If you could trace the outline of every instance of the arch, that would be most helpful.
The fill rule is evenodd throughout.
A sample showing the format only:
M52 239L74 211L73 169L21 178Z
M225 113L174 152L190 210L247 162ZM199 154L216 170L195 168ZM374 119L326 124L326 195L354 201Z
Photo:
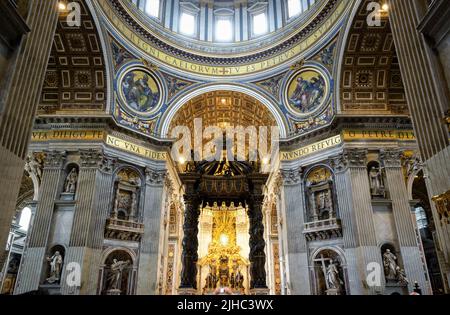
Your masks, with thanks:
M284 116L277 104L253 89L239 84L224 83L220 84L213 84L200 87L181 96L172 104L162 118L162 124L159 129L160 133L163 137L168 137L170 125L177 112L189 101L196 97L209 92L224 91L239 92L245 94L254 98L263 104L270 112L273 116L280 130L280 138L285 138L288 134L289 128Z
M106 261L109 256L113 253L117 251L123 251L130 255L131 258L133 263L133 266L136 266L136 261L137 261L136 257L136 253L130 249L125 247L119 247L121 246L117 247L110 247L104 250L102 256L101 263L102 261L102 266L105 266Z
M314 262L314 261L321 252L327 250L333 251L338 255L341 260L340 262L342 267L346 267L347 265L347 263L344 250L338 246L325 246L316 249L311 253L310 260L310 265L312 266Z

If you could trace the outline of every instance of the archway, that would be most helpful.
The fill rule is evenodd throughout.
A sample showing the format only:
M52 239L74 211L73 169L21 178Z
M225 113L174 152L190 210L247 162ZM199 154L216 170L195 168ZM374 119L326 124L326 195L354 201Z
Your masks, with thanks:
M241 85L227 84L215 84L198 88L179 97L173 103L162 118L162 124L160 127L160 134L166 137L170 135L170 130L177 118L181 109L190 103L196 100L197 97L204 95L226 95L225 97L235 96L239 95L239 98L246 99L261 111L266 113L270 120L271 125L265 125L268 126L277 126L280 130L280 138L284 138L288 135L289 127L283 114L275 103L268 98L259 93L253 89ZM236 107L233 107L233 111L236 111ZM235 125L238 122L231 122Z

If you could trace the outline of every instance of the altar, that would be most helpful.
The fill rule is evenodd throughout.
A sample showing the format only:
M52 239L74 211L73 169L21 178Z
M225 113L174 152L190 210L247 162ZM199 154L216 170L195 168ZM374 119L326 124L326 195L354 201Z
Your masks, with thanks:
M199 221L199 244L198 279L200 294L211 295L225 294L234 295L248 294L249 282L249 269L250 263L248 259L249 255L249 221L246 208L243 204L236 205L232 202L228 205L224 202L219 205L216 201L212 205L206 204L202 210Z

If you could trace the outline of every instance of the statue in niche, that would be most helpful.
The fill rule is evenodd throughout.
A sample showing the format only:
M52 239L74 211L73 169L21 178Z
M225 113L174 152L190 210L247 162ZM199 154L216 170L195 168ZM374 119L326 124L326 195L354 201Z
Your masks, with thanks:
M339 294L341 290L344 283L340 277L338 268L332 259L331 261L330 259L330 263L327 268L325 277L326 279L326 283L328 290L337 290Z
M397 257L389 250L391 249L386 249L385 253L383 255L383 262L385 274L387 280L393 280L397 279L398 266L397 263Z
M397 265L396 271L397 269L397 279L399 284L405 286L409 284L409 281L406 276L405 271L398 266Z
M369 172L370 185L371 191L372 196L384 196L385 191L382 179L382 175L381 171L379 167L372 166Z
M111 268L111 272L107 279L108 283L108 291L115 290L121 290L121 284L124 271L124 269L130 265L132 263L129 261L118 261L117 259L113 259L113 261L110 267Z
M77 170L74 168L73 168L68 175L65 182L64 189L64 193L66 193L75 194L77 186L78 176Z
M49 278L46 279L46 282L50 284L59 283L61 275L63 260L63 258L59 251L56 251L52 257L47 257L46 259L49 263L50 267L50 271Z

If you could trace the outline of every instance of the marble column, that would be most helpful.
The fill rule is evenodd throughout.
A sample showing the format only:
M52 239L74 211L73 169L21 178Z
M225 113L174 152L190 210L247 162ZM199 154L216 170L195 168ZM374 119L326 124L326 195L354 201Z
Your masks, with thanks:
M450 147L448 118L450 106L450 96L448 90L448 83L444 74L449 72L448 63L442 63L441 60L448 60L448 55L439 60L439 49L434 49L432 37L420 33L425 29L432 27L431 35L448 34L448 25L438 20L442 19L447 20L448 10L446 0L439 0L431 2L431 6L439 6L443 9L433 12L434 17L431 19L426 15L428 7L426 1L390 0L390 8L389 13L392 30L409 108L422 159L428 174L427 188L432 196L439 196L450 191ZM445 258L443 270L450 270L450 225L448 221L443 220L435 222L438 248ZM439 217L436 207L432 207L433 217ZM450 282L450 272L446 271L445 279Z
M34 118L38 103L56 27L57 17L57 0L49 0L47 1L30 1L26 23L31 32L16 41L21 43L16 47L11 47L10 55L14 56L9 60L8 69L1 79L2 93L0 93L0 160L2 164L0 168L0 194L2 198L0 205L0 248L5 248L15 210L16 202L20 186ZM5 256L2 252L0 256L0 267L3 263ZM8 16L3 23L10 23L12 16ZM16 31L18 27L13 27Z
M86 270L90 264L90 252L88 248L88 241L92 232L90 229L91 221L94 215L94 202L97 192L97 175L98 165L101 160L101 153L93 150L82 150L80 153L80 168L77 185L76 202L70 238L69 247L65 256L65 263L66 267L70 263L77 263L81 266L82 283L82 287L69 287L66 280L61 282L61 290L62 294L67 295L81 294L84 290L87 282L89 273ZM66 279L66 273L71 271L65 270L62 275L62 279Z
M154 295L158 293L158 276L160 237L164 232L161 225L164 201L164 185L166 177L166 171L157 170L146 168L146 180L143 222L144 226L144 234L142 238L140 248L139 271L137 283L137 295Z
M338 208L339 208L339 218L341 221L343 238L343 242L345 250L345 257L347 265L348 280L347 289L351 295L357 295L366 293L363 287L364 278L358 267L359 263L358 251L359 241L358 243L357 225L355 212L355 208L353 206L351 179L351 175L348 163L347 157L344 153L334 157L333 157L330 162L334 170L335 185Z
M413 290L414 281L418 282L422 290L423 294L430 294L429 289L429 285L425 277L427 271L421 259L421 255L415 229L416 224L413 220L407 189L402 170L401 163L402 152L398 150L386 150L381 152L381 160L384 166L386 175L387 186L392 203L392 209L403 265L407 277L410 281L409 286L409 293Z
M182 244L182 262L181 281L179 291L182 294L195 294L197 289L197 266L196 266L198 259L198 229L200 210L199 208L200 200L198 195L192 193L184 195L185 209L183 230L184 234Z
M354 258L356 260L360 276L366 285L364 286L365 290L360 294L375 294L382 291L383 282L380 283L381 287L375 286L368 286L365 280L370 272L367 270L369 263L378 263L381 268L383 267L380 251L377 240L373 217L372 199L370 192L370 185L367 173L367 150L362 149L347 149L344 153L348 162L348 166L350 171L350 189L355 218L354 219L356 224L354 226L358 239L356 255Z
M37 290L46 275L42 275L44 268L44 263L47 252L47 244L53 216L55 200L57 199L60 192L61 183L63 175L63 166L66 159L66 152L54 151L46 152L38 201L32 230L28 237L27 245L27 249L24 253L19 271L16 285L15 294L22 294L28 292Z
M294 295L311 295L311 288L309 272L309 260L306 239L303 233L305 221L305 200L304 187L301 169L295 169L293 170L282 170L281 174L284 182L282 192L282 208L285 211L281 211L283 226L282 232L283 244L285 256L284 259L286 268L288 292Z

